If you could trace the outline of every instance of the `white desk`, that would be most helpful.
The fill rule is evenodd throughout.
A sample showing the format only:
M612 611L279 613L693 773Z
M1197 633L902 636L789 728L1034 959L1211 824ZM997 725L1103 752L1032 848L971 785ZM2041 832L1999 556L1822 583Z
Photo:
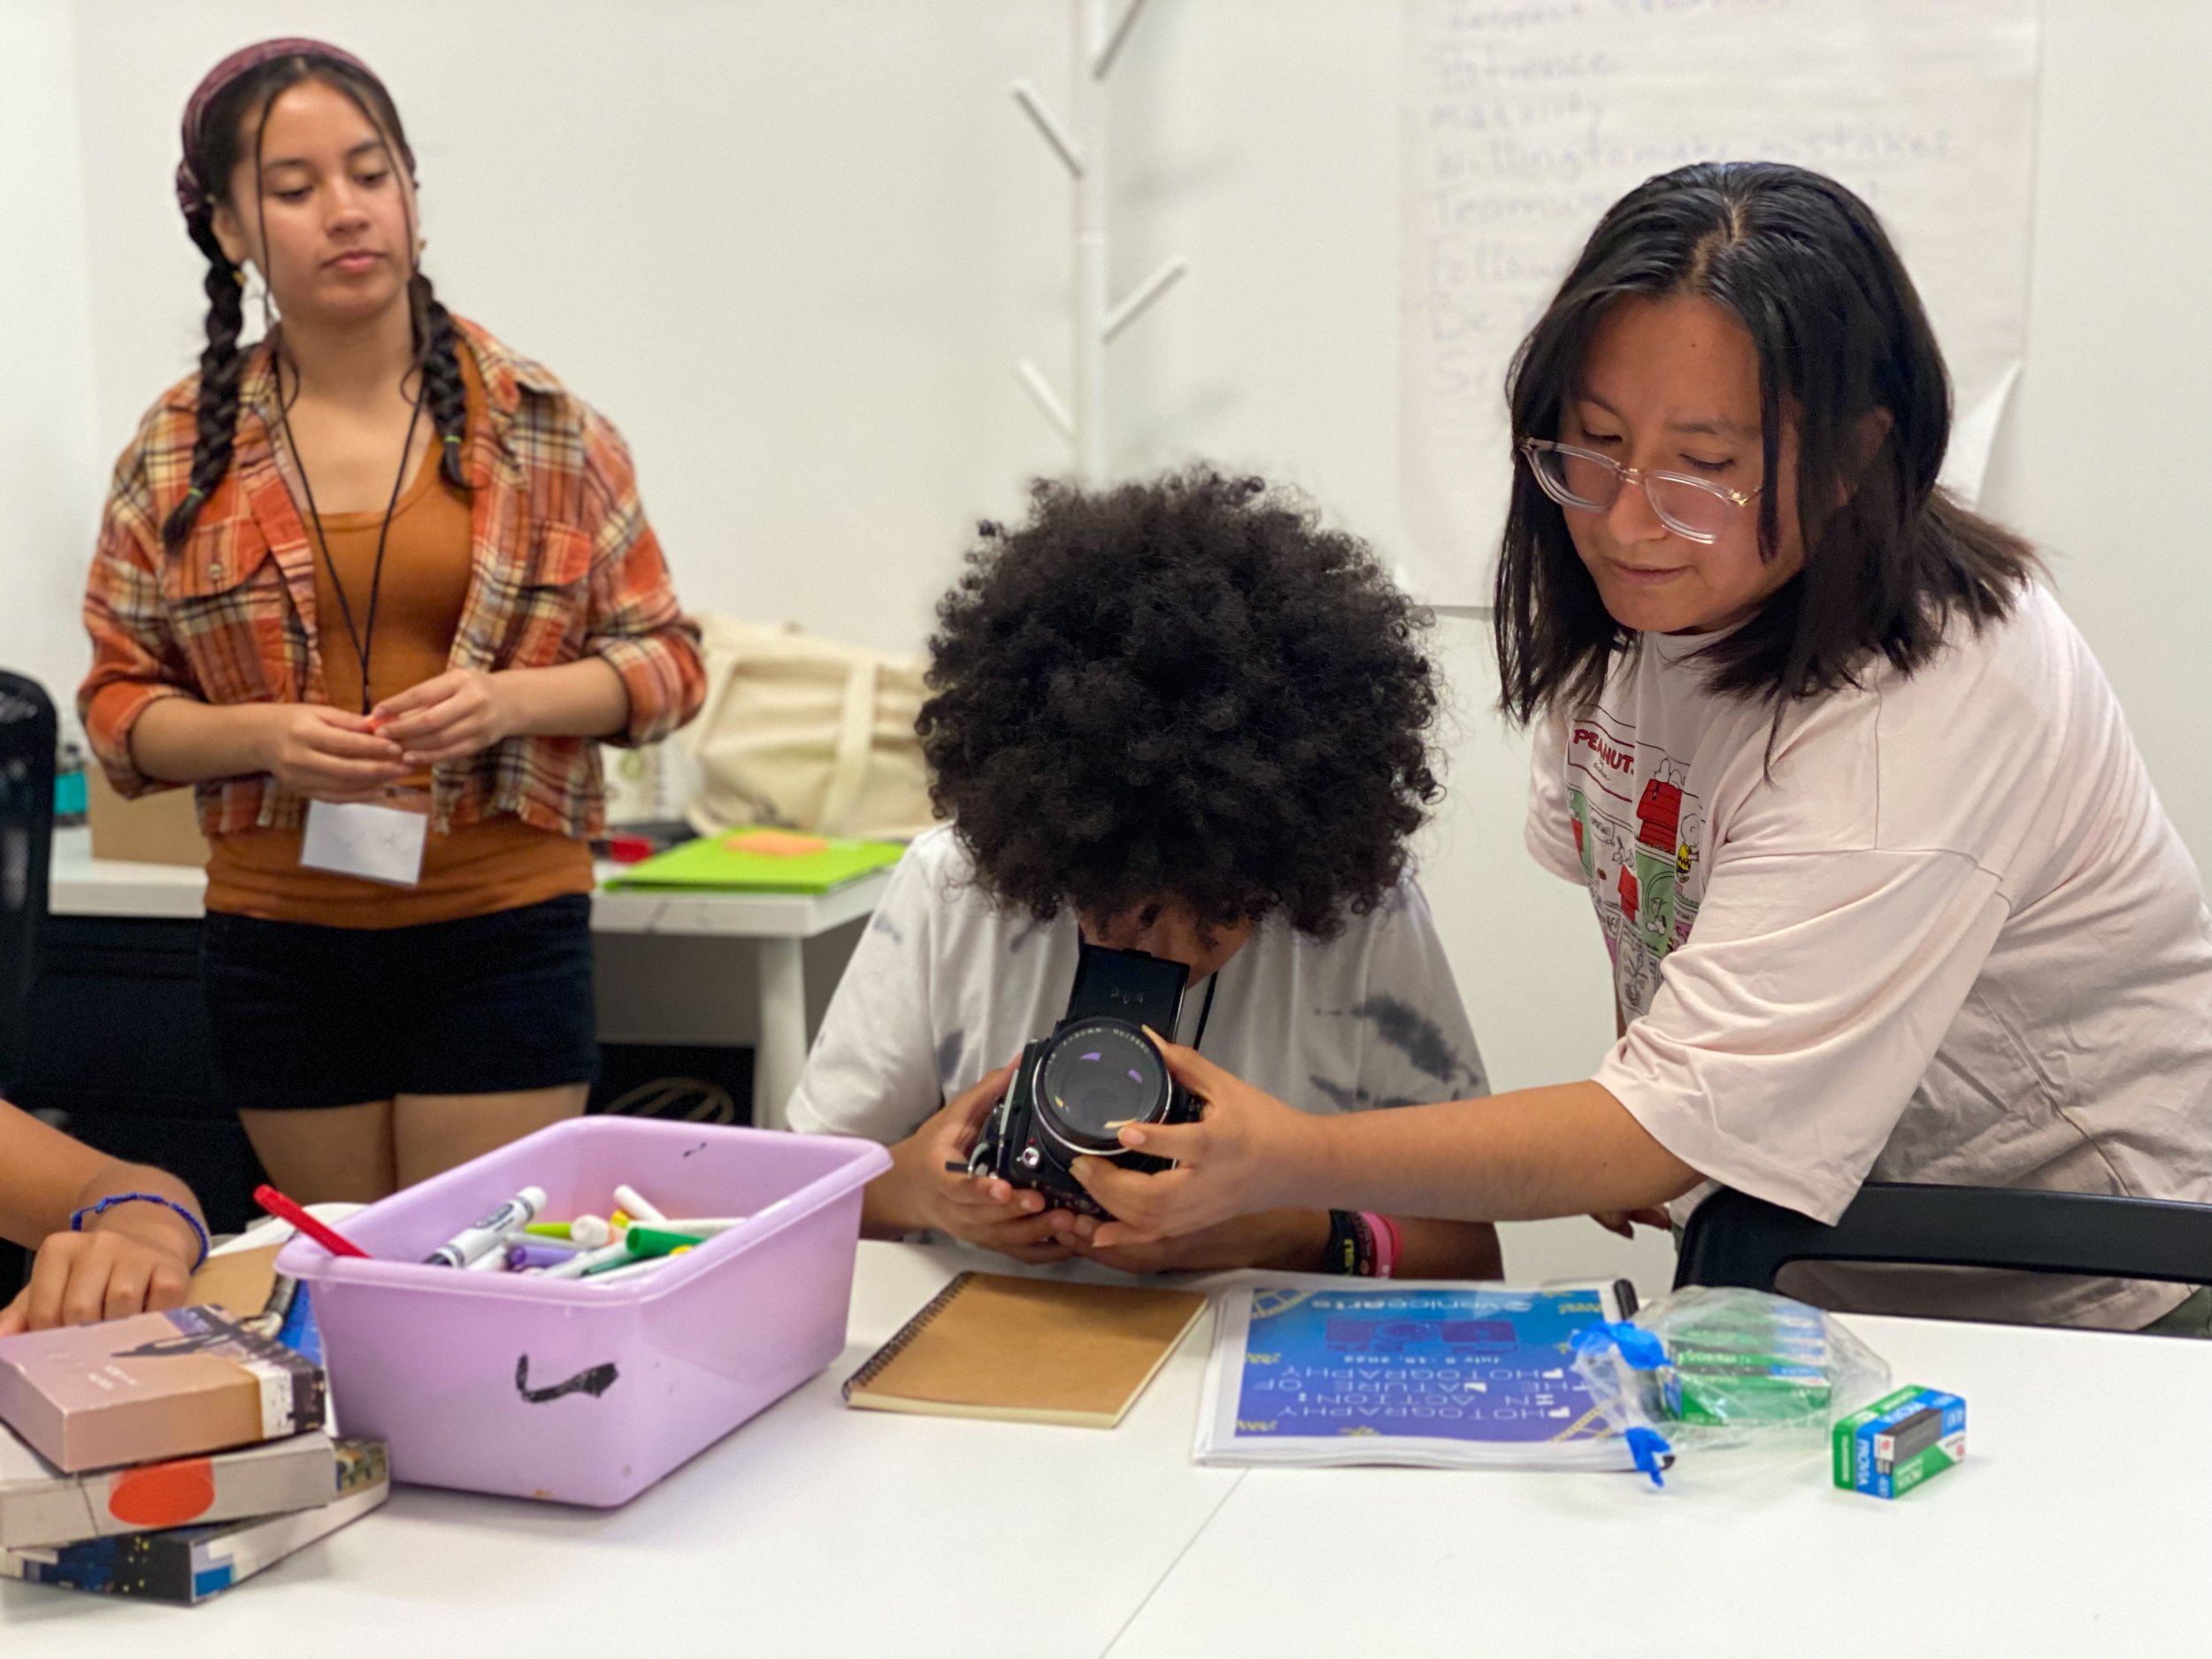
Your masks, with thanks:
M180 1659L297 1651L320 1658L446 1653L955 1656L1166 1655L2161 1655L2206 1652L2202 1561L2212 1515L2212 1343L1869 1319L1853 1322L1907 1379L1956 1388L1969 1398L1970 1457L1927 1490L1894 1504L1831 1491L1814 1463L1773 1484L1657 1495L1635 1476L1404 1471L1225 1471L1195 1467L1188 1455L1208 1333L1202 1323L1117 1432L846 1412L837 1385L966 1258L955 1252L864 1243L848 1348L829 1371L623 1510L603 1514L403 1488L387 1509L191 1613L35 1586L0 1583L0 1652L13 1659L144 1652Z
M593 900L594 931L609 933L712 936L752 941L759 964L759 1038L754 1058L754 1123L781 1127L785 1106L803 1068L809 1041L802 947L804 941L872 914L888 884L890 872L882 870L820 895L720 894L657 895L601 890ZM204 872L191 867L94 859L88 830L73 827L56 832L50 875L50 912L58 916L193 919L203 914ZM602 864L601 880L619 873L619 866Z

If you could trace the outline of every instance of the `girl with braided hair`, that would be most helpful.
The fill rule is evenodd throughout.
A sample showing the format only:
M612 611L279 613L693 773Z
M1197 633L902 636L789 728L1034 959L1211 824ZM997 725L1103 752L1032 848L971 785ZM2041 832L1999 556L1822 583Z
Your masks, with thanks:
M123 795L190 783L211 846L204 958L214 1079L277 1182L303 1199L373 1199L580 1110L597 1064L590 982L588 840L604 823L595 741L652 742L695 714L703 689L695 631L680 611L619 435L544 370L444 308L420 268L414 157L389 92L359 59L312 40L272 40L219 64L188 104L177 188L190 235L206 257L207 337L198 373L158 399L117 468L85 606L96 657L79 703L94 750ZM250 275L265 327L245 343Z

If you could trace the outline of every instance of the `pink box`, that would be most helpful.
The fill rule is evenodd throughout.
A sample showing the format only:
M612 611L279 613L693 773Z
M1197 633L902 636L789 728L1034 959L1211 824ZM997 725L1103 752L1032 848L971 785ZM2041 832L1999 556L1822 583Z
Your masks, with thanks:
M376 1260L334 1257L311 1240L296 1238L279 1256L279 1271L311 1283L342 1433L388 1440L396 1481L603 1507L622 1504L825 1367L845 1342L863 1186L890 1164L884 1148L866 1141L599 1116L559 1124L369 1207L342 1229ZM626 1182L670 1216L749 1217L657 1271L605 1286L423 1265L420 1259L530 1185L546 1189L549 1219L610 1211L615 1184Z

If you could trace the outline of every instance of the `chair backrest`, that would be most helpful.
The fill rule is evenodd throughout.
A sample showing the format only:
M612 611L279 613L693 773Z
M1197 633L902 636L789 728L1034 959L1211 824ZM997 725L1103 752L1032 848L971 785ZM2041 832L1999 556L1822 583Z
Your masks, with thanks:
M29 989L35 973L47 910L58 735L56 709L42 687L35 680L0 670L0 1091L14 1086L25 1064Z
M1779 1271L1792 1262L1816 1261L1970 1266L2212 1285L2212 1205L2027 1189L1867 1183L1833 1226L1736 1191L1723 1188L1698 1206L1684 1231L1675 1286L1737 1286L1771 1291Z

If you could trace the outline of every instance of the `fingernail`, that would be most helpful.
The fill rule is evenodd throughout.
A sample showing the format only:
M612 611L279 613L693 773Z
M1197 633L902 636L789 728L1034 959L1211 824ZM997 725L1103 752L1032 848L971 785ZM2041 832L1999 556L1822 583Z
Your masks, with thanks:
M1120 1140L1125 1146L1138 1147L1144 1145L1147 1138L1141 1130L1134 1126L1125 1126L1120 1133Z

